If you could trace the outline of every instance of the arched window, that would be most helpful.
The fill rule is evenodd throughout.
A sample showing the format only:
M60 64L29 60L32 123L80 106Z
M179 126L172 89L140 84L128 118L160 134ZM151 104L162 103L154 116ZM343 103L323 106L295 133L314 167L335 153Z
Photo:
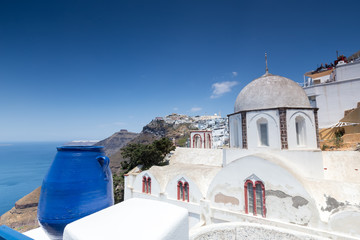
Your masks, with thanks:
M189 186L188 182L178 181L177 188L177 194L178 200L180 200L189 202Z
M143 176L142 185L142 192L144 193L151 194L151 178L149 177Z
M298 146L302 146L306 145L305 127L305 120L302 116L298 116L295 118L296 136L297 144Z
M202 140L200 135L199 134L195 134L193 138L193 147L196 148L202 148Z
M245 213L253 212L254 210L254 199L253 182L251 180L247 180L245 184Z
M263 183L259 181L256 181L255 184L255 189L254 189L256 200L256 210L255 214L261 214L264 218L265 216L265 191Z
M247 180L244 185L245 205L245 212L246 214L251 213L256 216L257 214L261 214L264 217L266 217L265 196L265 189L264 184L260 181L255 181L255 183L251 180Z
M151 179L152 178L148 177L147 182L147 193L150 194L151 194Z
M208 139L207 144L207 148L211 149L212 147L212 142L211 144L212 139L211 138L211 134L209 134L207 135Z
M146 193L146 186L147 182L146 184L147 180L146 176L143 176L142 183L142 192L145 193Z
M268 129L268 121L264 118L260 118L257 122L258 127L259 143L260 146L269 146Z
M183 198L183 185L182 181L179 181L177 187L177 191L178 195L177 193L178 199L178 200L182 200Z

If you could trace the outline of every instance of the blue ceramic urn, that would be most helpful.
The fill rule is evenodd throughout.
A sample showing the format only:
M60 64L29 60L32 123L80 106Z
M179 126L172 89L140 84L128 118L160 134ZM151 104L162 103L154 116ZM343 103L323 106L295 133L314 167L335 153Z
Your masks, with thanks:
M104 155L103 147L95 146L64 146L57 148L58 152L48 172L43 181L41 191L38 207L38 219L40 224L47 234L52 239L62 239L64 229L67 224L112 205L114 204L112 175L109 166L109 158Z

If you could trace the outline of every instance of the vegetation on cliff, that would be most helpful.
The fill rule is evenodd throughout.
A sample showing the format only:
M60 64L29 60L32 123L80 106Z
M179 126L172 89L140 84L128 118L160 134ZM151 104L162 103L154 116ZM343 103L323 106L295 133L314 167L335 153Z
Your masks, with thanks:
M144 144L146 145L151 143L162 138L166 138L174 140L176 146L185 147L188 139L190 135L190 130L194 130L190 123L185 123L175 124L167 123L163 120L152 120L150 123L143 127L143 131L130 141L126 145L135 144ZM125 157L122 156L121 147L118 151L110 155L110 167L113 173L118 175L122 174L123 170L121 163L125 161ZM105 144L105 152L107 148Z
M127 145L127 146L121 149L121 154L126 160L121 163L122 169L127 172L139 165L141 165L143 170L148 169L154 165L160 166L166 164L164 160L165 156L171 151L175 149L175 147L171 141L167 138L161 138L160 140L156 140L150 144L138 144L136 143Z
M194 130L189 123L171 124L161 120L153 120L143 128L142 132L138 136L133 139L124 147L110 156L110 165L113 175L114 195L115 203L121 202L124 197L124 174L139 165L143 165L143 170L149 168L153 165L161 165L166 154L171 151L175 147L170 139L174 141L176 146L186 146L186 142L190 135L190 130Z

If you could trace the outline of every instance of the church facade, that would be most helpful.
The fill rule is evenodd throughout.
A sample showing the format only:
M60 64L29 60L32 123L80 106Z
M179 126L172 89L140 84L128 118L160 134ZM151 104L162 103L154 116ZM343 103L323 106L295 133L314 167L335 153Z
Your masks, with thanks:
M290 229L317 237L341 239L360 238L360 153L352 151L338 152L322 152L319 148L317 109L312 107L304 91L298 84L287 78L271 74L266 71L264 75L250 82L239 94L235 102L234 113L229 115L230 139L230 147L222 149L192 148L177 148L173 153L167 166L154 166L144 172L137 168L128 173L125 178L125 199L134 198L145 198L168 202L188 209L190 231L228 222L241 222L254 223L282 229ZM194 142L198 141L194 133Z

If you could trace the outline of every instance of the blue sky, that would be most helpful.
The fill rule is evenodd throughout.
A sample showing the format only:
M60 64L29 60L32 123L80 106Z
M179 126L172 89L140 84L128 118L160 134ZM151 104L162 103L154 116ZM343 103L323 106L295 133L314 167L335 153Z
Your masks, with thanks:
M14 1L0 0L0 142L13 141L45 141L87 139L102 139L121 129L138 132L153 118L174 113L197 115L220 113L223 117L233 112L233 105L237 95L246 84L264 73L264 52L268 53L269 71L302 83L305 72L316 68L320 63L330 63L336 56L336 50L347 56L359 50L360 34L358 20L359 1L230 1L226 0L158 1L123 0L119 1Z

